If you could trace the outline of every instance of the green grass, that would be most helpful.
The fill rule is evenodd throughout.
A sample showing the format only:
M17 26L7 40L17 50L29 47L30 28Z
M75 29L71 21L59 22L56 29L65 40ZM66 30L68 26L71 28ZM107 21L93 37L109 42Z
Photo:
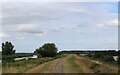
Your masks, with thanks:
M83 73L83 72L79 66L80 65L76 63L76 59L75 56L71 55L70 56L67 60L67 64L65 64L64 68L66 73Z

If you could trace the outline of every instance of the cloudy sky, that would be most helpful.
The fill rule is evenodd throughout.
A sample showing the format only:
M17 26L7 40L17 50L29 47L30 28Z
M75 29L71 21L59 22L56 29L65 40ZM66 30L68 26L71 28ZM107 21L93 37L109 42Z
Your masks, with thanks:
M2 38L2 42L9 41L13 43L17 52L32 52L37 48L45 43L55 43L59 50L59 51L63 50L84 49L117 49L118 34L117 30L118 28L118 9L118 3L116 2L36 2L32 3L22 2L16 3L18 2L5 2L7 3L2 3L2 17L0 20L2 20L2 29L0 33L0 38Z

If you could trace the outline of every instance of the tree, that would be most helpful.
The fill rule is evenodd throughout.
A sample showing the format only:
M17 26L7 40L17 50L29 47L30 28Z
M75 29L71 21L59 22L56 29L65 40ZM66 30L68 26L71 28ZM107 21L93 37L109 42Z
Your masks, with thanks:
M40 47L37 49L36 49L35 53L39 54L38 55L39 58L40 56L43 57L54 57L57 53L57 49L54 43L47 43L45 44L41 47Z
M6 41L5 43L2 43L2 55L6 55L15 54L14 45L13 46L11 42Z

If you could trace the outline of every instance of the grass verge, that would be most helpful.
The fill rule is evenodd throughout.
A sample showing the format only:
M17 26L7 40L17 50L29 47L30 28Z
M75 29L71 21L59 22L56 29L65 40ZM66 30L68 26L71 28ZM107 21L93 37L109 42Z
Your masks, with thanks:
M61 57L63 56L58 56L54 57L50 58L51 57L43 58L39 58L27 60L23 60L12 62L6 62L2 63L2 72L5 73L22 73L26 72L26 71L31 69L32 68L44 63Z

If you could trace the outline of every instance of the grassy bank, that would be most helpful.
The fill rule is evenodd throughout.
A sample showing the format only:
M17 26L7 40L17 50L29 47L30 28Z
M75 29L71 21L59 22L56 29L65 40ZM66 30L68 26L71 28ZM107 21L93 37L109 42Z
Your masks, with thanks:
M79 56L83 59L80 60L85 63L83 64L85 64L92 70L96 73L118 73L118 67L116 66L111 65L106 62L101 61L94 59L88 58L90 57L78 55Z
M2 63L2 72L5 73L23 73L32 68L44 63L58 58L62 57L64 56L59 56L61 55L55 57L49 58L51 57L41 58L31 59L27 60L23 60L12 62L6 62Z

